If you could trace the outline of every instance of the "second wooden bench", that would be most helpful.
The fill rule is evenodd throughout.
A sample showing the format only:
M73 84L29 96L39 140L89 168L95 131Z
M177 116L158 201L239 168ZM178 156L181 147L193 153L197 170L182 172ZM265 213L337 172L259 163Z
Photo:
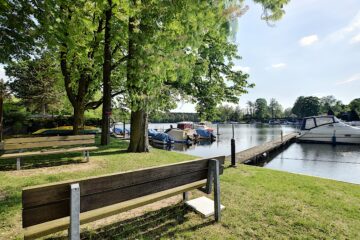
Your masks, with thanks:
M21 158L25 157L42 155L57 154L67 153L74 152L83 152L85 161L89 161L89 151L97 150L98 148L95 146L87 146L91 144L95 144L95 135L75 135L71 136L60 136L40 137L18 138L6 139L2 145L2 149L5 153L0 156L0 159L8 159L17 158L17 170L19 170L21 166ZM77 146L79 147L64 148L62 147ZM30 149L37 149L33 151Z

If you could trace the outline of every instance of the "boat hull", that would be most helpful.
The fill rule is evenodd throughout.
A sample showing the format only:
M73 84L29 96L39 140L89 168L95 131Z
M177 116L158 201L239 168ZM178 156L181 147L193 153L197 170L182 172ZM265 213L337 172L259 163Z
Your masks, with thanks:
M360 144L360 134L335 134L335 140L333 137L334 135L305 133L299 137L298 140L302 142L308 142L327 143L347 144Z

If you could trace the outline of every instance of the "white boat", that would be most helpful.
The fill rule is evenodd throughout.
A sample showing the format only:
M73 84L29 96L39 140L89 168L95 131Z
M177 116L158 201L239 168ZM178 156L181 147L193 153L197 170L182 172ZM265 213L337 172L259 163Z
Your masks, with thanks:
M191 130L183 130L175 128L172 128L165 131L176 143L185 143L190 144L193 140L193 135L190 133L188 132Z
M211 125L210 124L209 122L201 122L198 124L194 125L195 130L196 129L200 129L198 128L203 129L204 129L212 133L212 132L215 130L207 125Z
M360 144L360 128L351 126L341 121L333 116L316 116L304 118L302 123L300 135L298 138L300 141L313 142L326 143L330 143L337 144L335 143L348 144Z

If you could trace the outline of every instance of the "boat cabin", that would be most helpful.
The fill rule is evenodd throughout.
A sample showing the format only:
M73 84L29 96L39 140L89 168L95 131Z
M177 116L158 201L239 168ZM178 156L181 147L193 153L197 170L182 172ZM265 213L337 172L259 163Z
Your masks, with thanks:
M332 116L316 116L312 117L308 117L304 118L301 126L301 130L310 130L317 127L325 125L329 125L334 123L338 123L339 121L336 117Z
M182 130L189 129L193 129L194 123L192 122L180 122L177 124L177 128Z

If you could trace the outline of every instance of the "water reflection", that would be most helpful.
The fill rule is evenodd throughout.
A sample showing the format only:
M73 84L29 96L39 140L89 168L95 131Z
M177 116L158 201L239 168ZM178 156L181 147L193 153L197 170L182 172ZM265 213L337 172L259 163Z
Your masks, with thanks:
M274 169L283 170L285 171L333 179L360 184L360 148L356 145L341 145L333 146L329 144L294 143L289 148L282 152L269 162L265 163L264 167Z
M202 140L199 142L191 146L187 146L182 144L176 144L172 147L154 146L164 149L168 148L169 150L180 151L185 151L189 154L201 157L210 157L224 155L230 155L230 143L232 136L232 124L219 124L219 132L217 132L217 126L213 125L209 126L215 129L214 133L217 137L216 142L211 142ZM236 124L234 127L234 135L236 142L236 151L241 151L254 146L258 145L276 138L279 138L282 130L286 133L295 131L293 127L276 125L277 126L268 126L244 124ZM165 129L169 128L171 124L175 126L177 125L174 123L168 123L164 124L150 124L149 128L158 129Z
M360 147L357 145L338 145L334 147L329 144L294 143L286 149L262 164L264 167L274 169L303 174L328 178L360 184ZM201 157L210 157L224 155L230 155L230 141L232 137L232 126L230 125L219 125L219 133L216 132L217 126L213 125L217 139L215 142L203 141L193 145L189 146L182 144L176 144L170 147L160 145L155 147L173 151L185 152L189 154ZM234 126L234 130L236 143L236 152L238 152L274 139L280 137L281 131L285 134L297 130L293 127L289 126L267 126L244 124L239 124ZM150 128L166 129L171 125L170 124L151 124Z

